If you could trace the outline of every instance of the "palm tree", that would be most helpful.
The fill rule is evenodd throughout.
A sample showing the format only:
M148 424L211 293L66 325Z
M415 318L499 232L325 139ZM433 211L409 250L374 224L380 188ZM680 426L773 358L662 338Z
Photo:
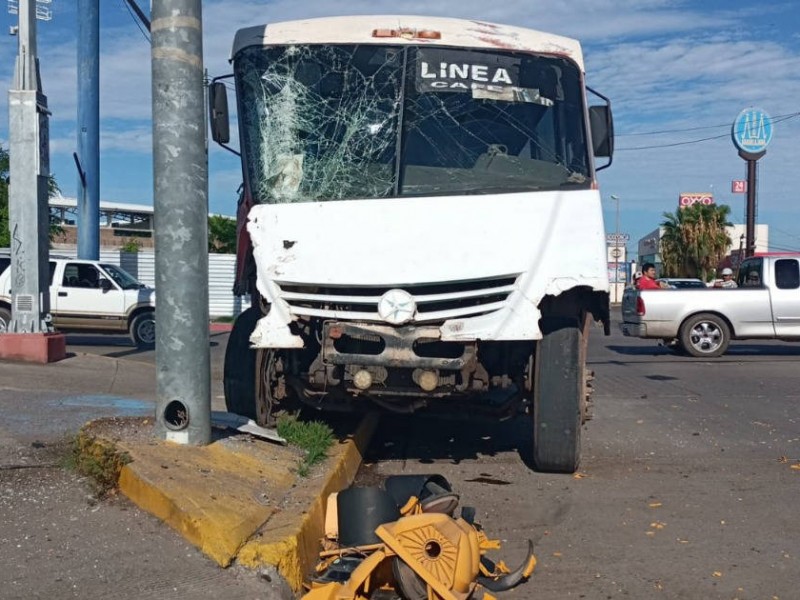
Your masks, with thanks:
M711 205L695 204L688 207L679 209L674 213L663 213L664 221L660 224L663 229L660 251L665 276L682 277L698 277L705 281L709 278L710 273L722 259L730 246L731 241L726 228L732 225L729 221L730 207L726 205Z
M665 220L661 223L662 235L660 241L660 253L662 264L662 275L668 277L674 277L685 272L684 264L683 219L683 211L679 210L675 214L671 213L662 213Z

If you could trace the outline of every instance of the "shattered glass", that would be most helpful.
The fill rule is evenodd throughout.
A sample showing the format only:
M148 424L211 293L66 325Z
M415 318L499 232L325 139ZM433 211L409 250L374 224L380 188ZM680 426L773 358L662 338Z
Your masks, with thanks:
M246 173L255 203L277 203L453 194L474 194L588 187L590 178L580 70L569 60L510 52L405 46L361 45L291 45L247 48L237 55L235 62Z

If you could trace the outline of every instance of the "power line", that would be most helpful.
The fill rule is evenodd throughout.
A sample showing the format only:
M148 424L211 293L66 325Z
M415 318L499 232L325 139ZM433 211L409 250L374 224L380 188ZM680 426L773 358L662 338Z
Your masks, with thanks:
M771 243L770 242L769 247L770 251L774 250L778 251L787 252L800 252L800 249L796 248L789 248L775 245Z
M731 133L727 133L693 140L663 144L659 144L621 148L616 148L616 151L643 150L648 149L653 149L673 147L698 143L729 137ZM785 115L780 118L773 118L771 122L777 123L791 119L800 116L800 113L793 113L791 114Z
M139 18L135 15L130 6L126 0L120 0L125 7L128 13L136 25L142 35L149 44L151 43L150 37L143 27L141 23Z
M648 149L665 148L686 145L729 137L729 133L703 138L681 142L643 146L623 148L616 148L615 151L641 150Z
M721 127L730 128L732 123L728 123L726 124L714 125L684 128L650 131L648 132L642 132L620 133L615 134L616 137L641 136L673 133L677 133L695 131L710 129L716 129ZM783 120L800 115L800 112L796 112L773 116L773 120L779 119Z
M772 229L777 232L783 235L785 235L800 240L800 235L794 234L787 231L774 226L772 226Z

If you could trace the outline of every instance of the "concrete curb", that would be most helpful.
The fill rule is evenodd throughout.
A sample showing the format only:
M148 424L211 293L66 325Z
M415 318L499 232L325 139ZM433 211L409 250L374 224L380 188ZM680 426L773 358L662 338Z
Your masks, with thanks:
M378 422L377 414L369 414L362 419L353 436L334 446L326 461L314 469L309 478L299 478L293 473L298 457L297 450L242 436L216 441L205 447L189 447L153 440L151 420L146 427L129 426L122 434L104 432L100 421L92 421L84 427L83 435L95 437L104 448L111 444L115 450L127 453L133 460L120 469L119 490L139 507L162 520L224 568L235 561L251 569L273 565L294 590L300 590L305 576L316 563L320 540L324 533L325 509L328 495L347 487L353 482ZM93 452L92 445L88 444L80 449L85 455Z
M313 498L302 512L284 511L266 523L260 532L244 545L237 556L237 563L254 569L265 564L274 566L295 591L300 590L305 577L316 563L320 549L320 541L324 534L325 510L328 496L351 485L362 463L363 457L378 423L378 414L372 413L363 418L352 438L346 440L339 445L338 452L332 454L324 464L324 476L305 480L297 488L293 489L288 501L303 498Z

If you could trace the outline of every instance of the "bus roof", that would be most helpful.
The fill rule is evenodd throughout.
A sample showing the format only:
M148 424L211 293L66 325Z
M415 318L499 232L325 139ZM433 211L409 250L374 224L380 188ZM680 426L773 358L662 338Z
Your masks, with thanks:
M520 27L493 24L481 21L437 17L376 15L331 17L282 22L245 28L237 31L234 41L232 56L248 46L265 46L299 44L357 44L428 45L493 49L515 50L563 56L569 58L584 70L582 52L579 42L569 38ZM430 38L429 32L439 33L438 39ZM373 35L378 30L382 35Z

